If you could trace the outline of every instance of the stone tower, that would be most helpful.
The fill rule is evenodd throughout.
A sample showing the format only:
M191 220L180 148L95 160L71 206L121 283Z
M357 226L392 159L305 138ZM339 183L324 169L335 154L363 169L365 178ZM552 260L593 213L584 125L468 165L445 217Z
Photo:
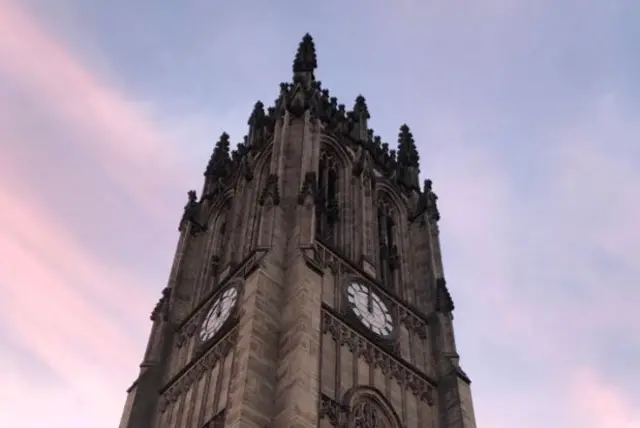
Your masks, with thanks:
M280 94L271 108L257 101L248 121L248 136L231 152L228 134L221 135L207 166L201 198L192 190L180 224L180 237L168 284L151 316L153 326L138 378L129 389L120 428L288 428L292 427L425 428L475 428L468 378L459 366L452 326L453 304L443 276L438 231L439 214L430 180L419 186L419 156L409 127L400 126L397 150L393 150L368 128L369 114L364 98L359 95L350 111L315 80L316 54L312 36L305 35L294 58L292 82L280 84Z

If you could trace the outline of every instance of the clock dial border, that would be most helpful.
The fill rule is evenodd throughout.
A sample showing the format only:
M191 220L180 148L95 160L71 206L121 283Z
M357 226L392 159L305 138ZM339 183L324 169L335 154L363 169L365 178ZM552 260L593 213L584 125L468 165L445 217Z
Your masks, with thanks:
M346 305L347 313L353 318L370 334L380 339L389 340L395 339L397 335L397 323L393 313L393 305L385 295L376 289L378 288L369 282L360 278L349 277L345 281L343 287L343 304ZM378 308L373 310L379 312L378 317L384 318L386 329L382 326L376 325L372 322L365 319L365 314L362 314L363 309L356 304L356 298L350 298L350 289L355 286L359 287L362 291L367 290L371 292L374 300L373 305Z
M222 287L208 305L202 316L199 326L198 333L198 338L200 343L207 343L217 337L223 332L227 330L226 327L231 319L234 318L234 313L238 306L240 298L240 286L236 280L231 283L223 288ZM222 312L218 317L212 319L213 313L212 311L216 310L217 305L223 305ZM233 301L225 306L224 302L229 299ZM212 326L211 323L218 323Z

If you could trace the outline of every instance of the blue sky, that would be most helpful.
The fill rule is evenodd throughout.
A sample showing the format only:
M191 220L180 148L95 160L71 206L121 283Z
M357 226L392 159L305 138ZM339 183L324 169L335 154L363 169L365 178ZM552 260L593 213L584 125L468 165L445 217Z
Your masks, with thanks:
M640 204L635 196L640 178L640 61L640 3L631 1L560 0L336 1L314 2L95 0L0 0L0 275L0 358L1 398L9 410L0 413L0 425L109 428L118 422L127 385L134 379L150 325L148 316L166 281L177 238L177 224L188 188L200 188L205 163L219 134L225 129L238 142L247 131L246 121L256 99L271 103L278 95L278 82L290 80L292 58L303 33L312 33L318 52L317 78L348 106L360 92L366 97L375 131L392 144L402 123L408 123L420 147L423 178L430 177L439 196L445 272L456 304L456 332L464 369L471 375L478 427L634 428L640 426L638 406L640 367L640 320L635 303L640 301ZM29 413L35 402L43 411Z

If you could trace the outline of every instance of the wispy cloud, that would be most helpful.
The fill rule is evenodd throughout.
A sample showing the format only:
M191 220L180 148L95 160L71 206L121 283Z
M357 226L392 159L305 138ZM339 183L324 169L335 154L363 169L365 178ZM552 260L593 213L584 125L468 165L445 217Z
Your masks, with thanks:
M477 147L465 134L465 123L435 117L429 134L448 144L429 162L441 195L445 266L458 306L458 323L463 363L475 375L478 419L497 427L533 421L539 425L561 420L564 427L604 426L628 427L640 417L630 405L638 389L628 379L640 350L640 326L635 306L640 297L636 284L640 276L640 234L635 224L640 215L640 204L635 199L635 183L640 182L637 120L623 115L624 104L607 94L594 98L585 114L556 127L550 127L540 139L538 149L526 167L527 177L523 176L487 146ZM592 419L585 418L577 383L584 382L590 403L605 396L609 403L591 406ZM610 352L625 354L614 357L615 367L605 363ZM611 383L599 385L604 376ZM495 412L500 406L511 411Z
M181 152L174 150L164 134L152 122L140 104L135 102L88 70L39 26L34 20L8 1L0 11L0 57L2 64L0 73L27 96L35 98L40 105L44 105L52 116L67 127L67 132L73 132L82 142L78 150L90 152L110 174L112 179L157 210L162 210L157 205L157 200L151 196L185 172L180 161ZM37 150L37 147L27 147L22 150Z

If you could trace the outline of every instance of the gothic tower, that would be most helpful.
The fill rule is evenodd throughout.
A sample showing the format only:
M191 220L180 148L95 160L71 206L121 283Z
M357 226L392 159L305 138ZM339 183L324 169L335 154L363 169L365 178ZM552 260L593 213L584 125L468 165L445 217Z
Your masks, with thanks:
M312 36L305 35L294 58L292 82L280 84L280 94L271 108L257 101L248 121L248 136L231 152L228 134L221 135L207 166L201 198L192 190L180 224L180 236L168 284L151 316L153 324L138 378L130 388L119 428L287 428L292 427L427 428L475 428L468 376L460 368L452 327L453 304L444 279L439 242L437 198L428 179L422 189L419 184L419 157L409 126L400 126L397 150L393 150L368 128L369 114L364 98L359 95L350 111L315 80L316 54Z

